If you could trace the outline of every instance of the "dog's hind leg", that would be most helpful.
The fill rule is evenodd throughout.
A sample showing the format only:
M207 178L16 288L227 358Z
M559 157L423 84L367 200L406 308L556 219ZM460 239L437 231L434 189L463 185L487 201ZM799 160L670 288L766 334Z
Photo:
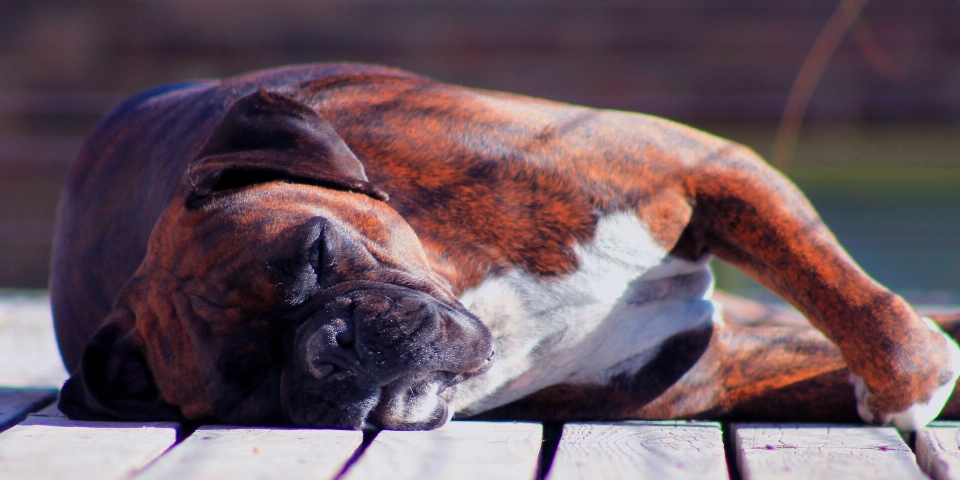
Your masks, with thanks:
M792 304L837 346L857 388L859 414L867 421L879 424L892 423L904 430L917 429L936 416L952 390L960 369L960 348L930 322L926 322L902 299L874 281L860 269L840 246L809 203L794 185L747 149L732 144L688 165L683 175L689 179L684 187L693 205L692 217L672 253L683 258L698 258L706 252L713 253L741 269Z
M854 422L858 419L854 387L849 380L849 373L837 347L819 332L809 327L788 327L717 325L708 347L697 363L678 381L638 412L646 416L669 418L703 418L766 421Z
M600 384L568 384L549 387L516 402L479 415L484 418L536 419L546 421L656 419L715 419L730 418L779 420L855 421L857 417L853 388L847 379L846 368L837 348L819 332L809 327L746 327L710 323L697 329L682 332L664 342L653 359L637 372L619 374Z
M649 416L682 418L691 417L760 421L793 421L852 422L858 419L856 392L849 380L850 374L837 348L820 333L810 327L747 327L723 325L716 328L710 345L693 368L655 400L644 406L637 412ZM960 418L960 396L954 391L938 418L944 419ZM940 325L955 338L960 331L960 319L951 318ZM699 400L701 413L688 412L691 397Z
M818 331L809 327L748 327L726 324L710 324L701 328L681 333L664 342L656 356L637 373L617 375L601 385L569 384L549 387L511 404L481 414L479 418L528 419L551 421L701 419L755 421L779 421L855 422L859 419L854 387L849 380L849 373L837 347ZM943 418L960 417L960 399L955 394L944 410Z

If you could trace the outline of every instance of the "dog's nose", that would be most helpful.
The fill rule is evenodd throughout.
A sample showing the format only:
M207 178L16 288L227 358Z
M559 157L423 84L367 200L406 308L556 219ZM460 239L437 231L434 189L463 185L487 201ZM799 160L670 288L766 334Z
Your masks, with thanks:
M344 370L350 370L357 362L357 356L355 352L356 333L353 322L344 314L326 318L316 326L302 344L303 354L308 370L313 377L321 379ZM339 307L349 307L350 299L338 299Z

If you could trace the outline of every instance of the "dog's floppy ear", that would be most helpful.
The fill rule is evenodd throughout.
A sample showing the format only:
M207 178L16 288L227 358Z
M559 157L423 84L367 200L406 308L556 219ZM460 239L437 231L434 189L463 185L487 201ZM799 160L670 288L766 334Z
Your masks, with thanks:
M70 418L78 420L170 421L185 421L178 407L166 403L161 397L143 352L143 343L134 327L134 313L124 309L113 313L89 341L83 352L80 365L66 382L61 390L58 408Z
M328 122L306 105L290 97L261 89L255 93L237 100L228 110L206 141L187 173L191 189L191 202L196 202L219 190L228 190L266 181L283 180L313 184L359 192L381 200L387 200L387 194L369 182L362 164Z

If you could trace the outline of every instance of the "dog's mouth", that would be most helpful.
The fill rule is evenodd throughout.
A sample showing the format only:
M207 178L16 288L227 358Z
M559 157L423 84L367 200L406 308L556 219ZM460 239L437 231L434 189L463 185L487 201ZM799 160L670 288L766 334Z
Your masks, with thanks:
M369 413L365 421L365 426L369 428L401 430L420 430L436 428L446 423L452 415L451 403L457 387L444 381L435 379L401 379L382 387L377 404Z
M378 385L365 374L346 370L332 371L324 378L311 381L301 378L287 384L293 389L285 396L288 403L288 421L295 425L357 429L361 428L397 430L426 430L440 427L452 418L455 412L453 406L459 383L468 378L482 374L484 368L471 373L436 372L403 376L383 385Z
M479 369L468 372L433 372L426 374L415 374L403 376L378 387L366 402L367 409L363 416L362 426L366 429L412 430L426 430L441 427L455 415L454 400L459 384L468 379L482 374L488 370L492 364L492 354ZM321 368L326 375L319 381L332 383L356 380L362 383L371 382L369 378L357 380L357 376L364 377L362 373L343 370L333 365Z
M442 302L422 292L395 286L351 290L331 299L299 328L294 343L295 366L286 376L285 399L287 416L293 424L355 428L367 426L384 429L417 430L436 428L444 424L453 414L451 406L459 384L465 380L480 375L490 368L493 356L490 333L476 318L457 304Z
M371 428L402 430L419 430L436 428L448 422L454 416L453 400L460 383L470 378L480 375L488 370L492 364L492 354L481 367L471 372L437 372L424 378L413 376L402 378L382 387L379 402L371 411L366 421L366 426Z

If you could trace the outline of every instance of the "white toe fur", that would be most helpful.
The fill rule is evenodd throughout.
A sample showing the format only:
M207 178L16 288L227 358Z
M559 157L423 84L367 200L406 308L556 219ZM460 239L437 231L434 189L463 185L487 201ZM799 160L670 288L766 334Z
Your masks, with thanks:
M952 393L957 380L960 375L960 348L954 340L943 332L935 322L928 318L922 317L930 329L942 334L946 340L951 362L952 378L936 389L929 401L924 403L918 402L912 405L905 410L884 416L881 423L885 425L892 425L901 431L915 431L925 426L941 412ZM865 422L872 423L875 415L867 406L870 395L865 383L861 377L851 374L850 380L854 387L858 413Z
M870 395L863 379L859 376L851 373L849 380L853 384L855 395L857 402L857 411L862 420L867 423L872 423L874 415L867 406L867 403Z

